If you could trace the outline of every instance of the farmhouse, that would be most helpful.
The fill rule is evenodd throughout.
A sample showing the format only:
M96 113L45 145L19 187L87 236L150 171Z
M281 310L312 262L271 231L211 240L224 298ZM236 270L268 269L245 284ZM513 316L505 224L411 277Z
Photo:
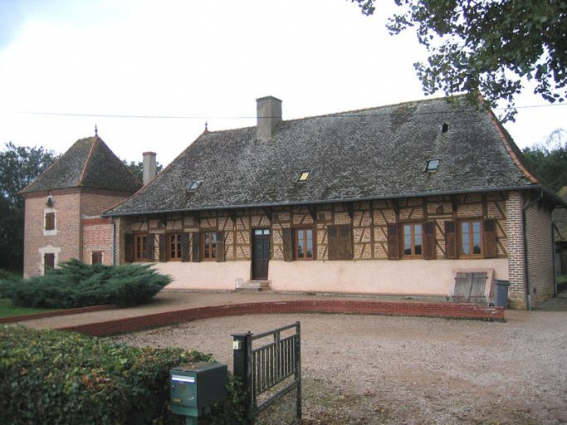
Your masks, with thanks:
M174 278L171 288L230 290L240 287L268 285L274 291L372 294L457 299L468 294L489 300L493 297L495 279L509 281L509 299L511 307L528 308L555 294L552 212L556 206L565 207L565 203L545 187L523 164L521 152L491 112L478 110L462 97L436 99L287 121L282 119L282 101L270 96L257 100L257 126L226 131L205 131L163 171L129 198L125 186L113 199L122 201L95 219L110 237L103 261L111 261L107 253L112 251L114 263L153 262L156 268ZM54 187L33 184L24 190L29 201L41 199L44 215L46 197L51 196L55 207L59 196ZM95 261L86 232L89 226L83 217L82 246L75 254L84 261ZM40 270L37 252L46 249L43 243L26 250L26 256L35 255L30 271ZM153 169L155 156L146 155L148 169ZM47 179L50 169L37 182ZM30 224L39 219L30 215ZM96 135L94 143L103 144Z

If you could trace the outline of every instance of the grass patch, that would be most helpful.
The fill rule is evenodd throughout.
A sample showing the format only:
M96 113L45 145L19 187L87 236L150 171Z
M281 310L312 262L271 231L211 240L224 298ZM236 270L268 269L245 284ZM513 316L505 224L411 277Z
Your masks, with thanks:
M53 311L57 311L58 309L35 308L31 308L19 307L14 306L12 300L7 298L0 298L0 318L28 315L40 313Z

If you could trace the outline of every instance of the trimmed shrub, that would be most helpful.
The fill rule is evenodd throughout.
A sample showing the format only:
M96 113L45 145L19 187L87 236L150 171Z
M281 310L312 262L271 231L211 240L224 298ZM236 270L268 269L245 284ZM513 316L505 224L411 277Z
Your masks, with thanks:
M182 424L182 417L171 414L168 410L170 368L191 362L212 360L210 355L176 349L134 348L105 339L91 338L80 334L54 331L37 331L17 326L2 326L0 330L0 408L2 423L21 425L44 423L59 424ZM233 378L229 385L229 399L215 408L212 415L207 418L207 424L242 424L242 396Z
M60 264L59 268L51 270L43 276L38 276L25 280L0 282L0 292L11 298L16 306L25 307L58 308L74 308L107 304L115 304L125 307L146 303L172 280L169 276L163 275L150 268L150 264L142 265L107 266L100 264L88 265L74 259L68 262Z
M16 273L12 272L2 269L0 269L0 281L5 280L9 280L17 278L18 276Z

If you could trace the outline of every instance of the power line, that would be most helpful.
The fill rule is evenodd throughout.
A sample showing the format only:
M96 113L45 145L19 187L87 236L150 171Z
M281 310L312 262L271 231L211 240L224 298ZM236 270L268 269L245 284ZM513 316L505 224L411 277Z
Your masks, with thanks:
M51 116L90 118L120 118L143 119L165 119L200 120L215 119L219 120L256 119L256 116L185 116L163 115L139 115L117 114L70 113L48 112L26 111L0 111L0 113L7 114L28 115ZM372 108L367 108L356 111L340 113L333 113L312 117L315 118L334 118L360 116L375 116L390 115L387 113L362 113L363 111L373 109L382 108L382 106ZM514 109L529 109L555 107L567 106L567 103L559 103L557 104L547 104L523 106L518 106ZM439 112L431 111L433 112L414 112L414 114L421 115L443 114L452 113L470 113L470 111L455 111L451 112L447 111ZM506 110L506 108L493 108L493 110ZM394 107L397 105L386 105L385 107Z

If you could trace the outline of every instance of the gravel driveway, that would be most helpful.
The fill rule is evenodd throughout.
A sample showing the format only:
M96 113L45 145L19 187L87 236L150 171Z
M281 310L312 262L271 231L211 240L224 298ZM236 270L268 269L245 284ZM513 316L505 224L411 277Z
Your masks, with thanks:
M251 331L257 333L299 321L302 327L303 424L567 424L567 311L506 311L507 323L494 323L460 320L354 315L268 315L233 317L204 320L122 336L114 338L135 346L175 346L212 353L218 361L227 363L232 370L232 333Z

